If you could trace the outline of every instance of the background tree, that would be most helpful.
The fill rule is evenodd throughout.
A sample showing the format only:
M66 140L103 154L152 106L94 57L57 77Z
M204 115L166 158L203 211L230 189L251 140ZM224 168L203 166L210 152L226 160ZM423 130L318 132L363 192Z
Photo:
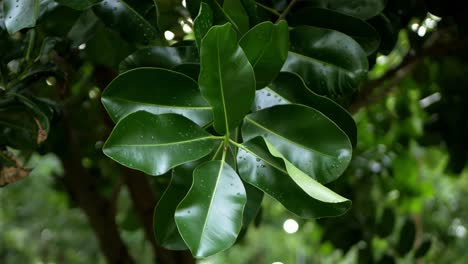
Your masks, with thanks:
M0 262L11 263L36 261L66 263L106 262L111 263L194 263L194 256L219 263L341 261L367 263L412 262L416 259L465 261L466 236L463 195L467 192L466 171L468 126L464 109L466 79L466 8L456 1L441 4L437 1L238 1L114 0L94 1L2 0L0 7L0 185L12 184L0 191ZM289 217L299 222L302 231L287 238L290 242L278 249L284 235L276 227ZM91 242L88 223L98 240ZM39 243L24 245L27 236ZM343 216L310 221L300 220L336 216Z

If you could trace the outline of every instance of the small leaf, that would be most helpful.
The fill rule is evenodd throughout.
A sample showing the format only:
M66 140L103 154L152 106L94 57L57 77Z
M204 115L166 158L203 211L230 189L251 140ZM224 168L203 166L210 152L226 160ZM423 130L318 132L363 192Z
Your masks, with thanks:
M191 162L177 167L173 169L171 181L155 208L153 220L153 224L155 232L155 236L158 244L165 248L172 250L183 250L187 249L187 246L180 235L175 222L174 215L177 207L189 190L192 182L192 174L195 167L199 163L195 162Z
M206 257L224 250L233 245L241 229L242 223L242 215L244 207L246 203L246 193L242 182L236 173L223 159L206 162L196 168L193 174L194 180L191 188L187 195L179 205L175 214L175 218L177 225L182 237L189 247L193 255L198 258Z
M276 105L282 104L295 103L306 105L316 109L333 121L346 133L352 144L354 147L356 145L357 137L357 128L352 116L341 106L325 96L321 96L311 91L305 84L301 77L296 74L288 72L281 72L275 80L268 87L256 92L255 105L256 110L260 110L266 108Z
M305 25L331 29L339 31L351 37L360 44L362 48L366 51L367 55L374 53L378 48L380 44L380 37L377 31L369 24L361 19L328 9L309 7L308 8L304 8L293 14L292 14L288 20L292 26Z
M278 201L287 209L303 218L317 218L335 216L345 213L351 205L350 201L340 196L302 173L298 170L292 170L288 172L283 160L270 154L267 146L262 138L257 137L247 142L243 143L238 153L237 159L239 167L239 172L242 178L249 183L265 192ZM288 174L294 174L291 178Z
M116 122L131 113L142 110L156 114L171 113L175 113L183 115L200 125L204 125L208 123L212 120L211 108L199 92L197 83L192 79L182 74L168 70L156 68L138 68L124 73L120 75L112 81L103 93L101 100L113 121Z
M345 133L333 122L320 112L312 108L301 105L290 104L274 106L251 114L245 117L242 131L243 140L247 141L257 136L261 136L273 146L290 162L296 167L320 183L327 183L332 181L339 177L347 167L351 159L352 151L351 143Z
M254 69L257 89L265 87L274 79L281 69L288 55L289 43L289 34L287 22L283 20L276 24L274 24L268 21L258 24L246 33L239 42L240 46L241 46Z
M120 63L119 67L119 71L122 73L132 69L143 67L155 67L169 69L173 69L177 66L186 63L199 63L199 57L197 47L191 46L169 47L156 46L148 48L140 49L135 52L126 58Z
M421 258L425 256L429 251L431 247L432 243L432 240L428 238L424 239L416 250L414 256L416 258Z
M24 0L20 1L16 0L3 0L3 8L5 20L5 24L6 28L10 34L16 33L18 31L24 28L29 28L35 26L38 15L39 9L39 0Z
M406 219L400 231L398 244L396 245L396 249L398 253L402 256L406 255L413 247L415 241L416 235L416 228L414 223L410 218Z
M255 92L255 78L253 69L243 51L237 43L237 38L236 33L230 24L212 27L203 39L200 52L201 68L199 83L201 92L213 108L214 122L214 128L219 134L224 134L238 126L241 122L244 116L248 113L254 98Z
M213 12L208 4L202 2L200 6L200 9L198 15L195 19L193 25L193 30L195 35L195 39L198 47L201 48L201 43L203 38L209 30L213 24Z
M147 45L156 40L158 36L158 32L147 20L128 4L122 0L104 0L92 8L94 12L106 26L120 33L123 39L138 44Z
M381 237L385 237L389 236L392 232L394 228L395 222L395 214L391 208L385 208L381 216L377 226L376 229L377 234Z
M281 71L295 72L303 78L307 86L311 88L314 92L331 97L346 95L350 95L356 91L361 81L367 77L368 63L366 54L359 44L350 37L342 33L332 30L307 26L301 26L295 28L290 31L290 39L291 45L289 55Z
M223 9L230 22L233 23L239 32L241 36L246 33L249 29L249 18L240 0L224 0L223 7Z
M117 162L127 167L139 170L151 175L160 175L165 173L172 168L183 163L199 159L209 154L214 147L214 138L194 123L182 116L174 114L168 114L156 115L143 111L138 111L127 116L123 119L119 121L104 145L103 150L106 155Z

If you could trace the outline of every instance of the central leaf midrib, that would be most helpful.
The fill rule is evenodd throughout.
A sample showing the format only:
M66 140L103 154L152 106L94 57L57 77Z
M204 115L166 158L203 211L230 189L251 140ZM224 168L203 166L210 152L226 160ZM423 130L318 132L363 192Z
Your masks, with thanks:
M183 106L171 105L151 104L153 103L135 101L127 99L120 97L116 97L108 96L110 97L106 97L115 101L122 101L132 103L138 105L143 105L155 107L166 108L186 109L195 110L208 110L212 108L208 106ZM104 99L106 98L105 96Z
M117 144L113 146L115 147L157 147L174 145L190 143L194 142L201 141L209 139L215 139L211 136L206 136L208 137L203 137L189 140L179 141L165 143L153 144Z
M312 152L317 153L330 158L335 159L336 159L336 157L329 154L324 153L310 148L306 146L301 145L273 131L265 127L251 119L247 117L244 118L254 125L260 128L265 130L274 135L277 136L286 141L301 148L312 151Z
M221 174L223 170L225 161L225 152L224 152L222 157L220 167L212 194L211 199L210 197L209 207L207 213L202 230L200 238L198 245L198 251L202 242L203 237L209 217L211 213L211 209L213 202L214 199L216 195L215 196L218 187L219 181L221 177Z
M219 78L219 81L221 93L221 99L223 107L223 112L225 121L226 133L229 133L229 129L227 113L225 98L224 91L224 87L222 78L221 63L219 51L220 47L219 46L219 35L217 35L217 47L216 45L217 53L217 62Z

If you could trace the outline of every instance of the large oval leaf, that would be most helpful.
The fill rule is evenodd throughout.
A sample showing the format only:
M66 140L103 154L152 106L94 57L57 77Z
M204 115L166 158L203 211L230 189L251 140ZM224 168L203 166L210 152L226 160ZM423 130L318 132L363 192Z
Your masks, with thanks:
M302 77L309 88L322 95L332 96L348 95L356 91L360 83L367 77L368 63L366 54L359 44L350 37L340 32L332 30L307 26L300 26L290 31L290 39L291 45L288 57L282 69L284 71L294 72L298 74Z
M374 53L378 48L380 44L380 37L377 31L369 24L361 19L340 13L332 10L321 8L307 7L309 8L304 8L290 16L288 20L292 26L305 25L331 29L339 31L351 37L360 44L362 48L366 51L367 55Z
M244 207L246 203L246 193L242 182L234 170L222 160L213 160L205 163L196 168L193 175L194 178L192 187L187 195L179 205L175 214L175 218L179 231L195 257L207 257L230 247L235 241L241 229L242 223L242 215Z
M269 84L276 76L279 72L287 57L289 46L289 38L288 25L286 21L282 20L276 25L268 21L259 24L254 27L243 36L239 43L254 69L257 88L262 88Z
M201 46L201 41L213 24L213 12L208 4L202 2L200 6L200 9L197 17L194 19L193 28L194 33L196 42L198 47L200 48Z
M243 143L238 153L237 159L239 167L239 173L244 180L265 192L278 201L287 209L303 218L318 218L342 215L350 207L351 202L330 190L299 171L288 172L283 161L269 153L267 146L262 138L257 137L247 142Z
M129 115L117 123L108 139L104 145L103 150L106 155L117 162L127 167L139 170L151 175L160 175L165 173L170 169L178 165L201 158L209 154L214 147L214 137L206 132L188 119L182 116L174 114L168 114L156 115L143 111L139 111Z
M24 0L20 1L16 0L4 0L2 4L3 4L3 8L5 20L5 25L8 32L12 34L24 28L34 27L38 16L39 8L39 0Z
M246 33L249 29L249 18L243 5L240 0L224 0L223 7L224 12L229 21L235 25L241 36Z
M225 134L239 125L243 117L248 113L255 94L255 78L253 69L243 51L237 43L237 35L229 23L224 25L212 27L203 39L200 52L201 68L199 79L199 83L201 92L213 108L214 122L214 127L217 132L221 134Z
M156 114L171 113L175 113L183 115L200 125L204 125L208 123L212 120L211 108L201 95L198 89L197 83L192 79L182 74L170 70L155 68L138 68L124 73L120 75L112 81L103 93L101 98L102 102L113 121L116 122L131 113L142 110Z
M123 0L104 0L92 8L94 12L106 26L118 32L122 37L124 39L130 42L145 45L155 41L158 37L157 29L153 27L150 23L133 8Z
M199 63L199 57L197 48L193 46L169 47L156 46L156 47L145 48L138 50L126 58L121 62L119 66L119 70L121 73L127 71L131 69L142 67L157 67L161 68L172 69L177 66L181 64L188 63Z
M352 116L341 106L325 96L321 96L313 92L306 86L301 78L297 74L286 72L281 72L275 80L268 87L256 92L255 103L256 110L259 110L270 107L275 105L293 103L303 104L312 107L316 109L333 121L344 131L349 138L353 146L356 146L357 136L357 128Z
M327 183L334 180L340 176L346 168L351 160L352 148L350 141L344 132L332 121L315 109L306 106L290 104L274 106L251 114L245 117L242 129L243 140L247 141L255 137L260 136L264 138L274 147L290 162L299 169L314 179L321 183Z
M199 165L196 161L191 163L184 164L173 169L171 182L158 202L155 208L154 213L153 222L155 237L159 245L171 250L183 250L187 249L187 246L183 240L177 228L174 216L177 207L189 190L192 182L192 175L195 165Z
M85 10L102 0L54 0L58 3L62 5L64 5L77 10Z
M302 1L303 5L299 5L299 8L303 8L305 6L311 6L325 8L333 10L349 15L365 20L375 16L383 11L384 7L385 9L386 0L329 0L306 0Z

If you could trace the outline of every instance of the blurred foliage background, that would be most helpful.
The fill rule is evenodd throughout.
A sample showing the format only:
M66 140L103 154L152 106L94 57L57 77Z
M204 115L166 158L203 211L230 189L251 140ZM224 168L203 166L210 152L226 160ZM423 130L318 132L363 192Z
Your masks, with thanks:
M427 12L426 8L418 9L419 0L404 4L400 1L390 1L385 12L387 20L391 20L394 32L382 41L389 47L369 57L372 66L368 81L349 106L358 126L358 142L351 167L330 187L353 201L352 209L342 217L304 222L287 211L279 204L268 197L254 223L232 249L198 262L205 263L468 263L468 235L468 170L466 166L468 150L468 121L465 103L468 99L468 51L466 47L466 19L457 12L452 13L432 7L433 14ZM145 222L140 220L145 210L133 204L139 199L135 192L132 174L111 162L101 154L102 142L110 131L109 123L102 111L99 97L106 84L116 75L119 62L134 50L134 46L102 23L90 12L81 13L65 6L53 7L41 6L41 17L36 29L19 31L9 43L2 43L1 61L9 61L7 71L20 76L34 95L62 102L57 106L55 102L45 101L54 114L50 124L57 129L38 150L20 151L9 149L33 171L27 178L0 190L0 263L107 263L87 217L96 213L93 209L82 209L79 204L105 204L114 215L118 233L130 254L138 263L150 263L154 258L155 246L149 237ZM167 42L173 43L193 38L189 20L166 21L164 30ZM153 202L159 198L169 178L147 178L154 193ZM71 177L96 194L84 202L66 173L77 174ZM24 58L24 48L33 33L39 39ZM187 19L188 13L179 2L176 11ZM60 67L66 78L53 70ZM13 59L17 49L22 59ZM276 1L280 10L285 1ZM75 26L84 21L89 27ZM68 41L61 40L60 36L69 36ZM425 1L429 9L433 1ZM96 220L92 226L103 224Z

